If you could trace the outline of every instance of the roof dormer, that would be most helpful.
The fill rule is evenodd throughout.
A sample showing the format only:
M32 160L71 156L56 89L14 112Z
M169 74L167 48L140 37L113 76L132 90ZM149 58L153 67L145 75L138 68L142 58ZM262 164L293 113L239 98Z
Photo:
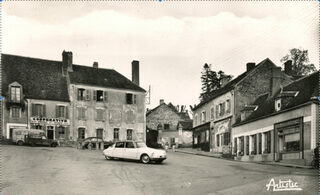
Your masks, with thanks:
M258 106L256 105L247 105L240 111L241 113L241 121L243 121L248 118L251 114L253 112L258 109Z
M279 111L287 106L292 100L293 99L299 94L299 91L281 91L279 95L275 98L275 111Z

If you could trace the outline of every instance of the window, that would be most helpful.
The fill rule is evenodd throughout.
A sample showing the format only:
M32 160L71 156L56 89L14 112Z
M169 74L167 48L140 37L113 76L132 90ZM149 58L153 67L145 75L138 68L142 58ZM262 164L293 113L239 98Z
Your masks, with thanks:
M66 106L62 105L57 105L56 108L56 118L67 118L67 111Z
M164 130L169 130L170 129L170 125L168 124L164 124Z
M252 152L255 156L257 153L257 138L256 134L254 135L252 135L252 139L253 149L252 147L253 150Z
M230 100L226 100L226 113L230 113L231 111L231 104Z
M231 133L228 132L224 133L223 137L224 143L222 144L226 145L229 145L230 141L230 134Z
M45 105L43 104L32 104L32 116L45 117L45 112L46 114L45 109Z
M221 146L220 145L220 134L218 134L216 135L216 139L217 147Z
M102 102L103 100L103 91L99 90L97 90L96 93L96 101L98 102Z
M205 136L206 132L204 131L202 131L201 134L200 142L203 143L205 142L205 140L206 134Z
M269 131L265 133L265 144L264 149L265 147L265 153L271 153L271 131Z
M86 118L86 108L82 107L78 107L78 119L81 120L85 120Z
M126 96L126 103L129 104L136 104L136 99L137 99L136 95L135 95L131 93L127 93Z
M275 109L276 111L280 111L281 109L281 99L277 99L275 102Z
M135 148L133 142L126 142L126 146L124 147L129 148Z
M116 128L114 130L114 140L119 140L119 130L120 129Z
M87 89L86 91L85 89L86 94L85 92L86 96L85 99L86 101L90 101L91 97L90 99L91 95L91 91Z
M214 119L214 107L211 107L210 111L210 115L211 119Z
M246 155L249 155L249 136L246 136Z
M209 130L206 130L206 141L209 142Z
M132 134L133 130L131 129L127 129L127 140L132 140Z
M77 100L81 101L85 100L84 94L85 90L86 89L81 88L78 88L78 96Z
M124 142L117 142L115 146L115 148L124 148Z
M238 138L234 138L234 152L236 155L238 148L238 143L237 142Z
M219 108L220 106L219 110L220 114L219 112L219 116L223 116L225 113L225 102L224 102L220 104L219 103Z
M288 152L300 151L300 133L296 133L292 134L288 134L284 136L285 146L285 151Z
M78 128L78 138L81 139L85 139L85 128Z
M220 105L216 105L216 112L215 110L216 114L216 118L220 117L219 116L219 111Z
M262 150L262 135L260 132L258 135L258 154L261 154Z
M20 118L20 108L16 107L11 107L11 118L16 119Z
M43 127L41 125L37 124L33 126L35 127L33 128L38 129L43 129Z
M162 130L163 129L161 124L158 124L157 129L158 130Z
M241 154L239 155L243 156L244 154L244 136L240 137L240 150Z
M101 120L99 121L104 120L104 113L105 113L104 109L96 109L96 120Z
M201 114L201 122L205 122L206 120L206 112L204 110Z
M57 130L59 138L64 138L65 134L65 127L59 126L61 127L57 127Z
M19 86L11 86L11 90L10 92L11 96L11 100L14 101L20 101L21 97L20 93L21 89Z
M96 137L103 139L103 129L96 129Z

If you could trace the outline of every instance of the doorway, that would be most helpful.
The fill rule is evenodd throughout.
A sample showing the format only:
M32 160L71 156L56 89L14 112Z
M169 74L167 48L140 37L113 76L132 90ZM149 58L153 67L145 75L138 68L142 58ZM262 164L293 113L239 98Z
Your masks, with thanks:
M54 127L52 126L47 126L47 137L48 139L52 139L53 141L54 137Z

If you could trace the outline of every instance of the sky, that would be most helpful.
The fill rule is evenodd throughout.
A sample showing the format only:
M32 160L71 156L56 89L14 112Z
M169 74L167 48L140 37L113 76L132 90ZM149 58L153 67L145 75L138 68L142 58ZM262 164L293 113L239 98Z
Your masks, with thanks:
M175 105L191 105L198 104L201 90L201 83L200 79L202 68L205 63L211 64L213 70L221 70L235 77L245 71L247 62L258 63L266 58L271 59L276 65L281 66L280 59L287 54L290 49L295 48L308 49L310 61L319 67L319 3L315 1L264 1L260 2L236 1L219 1L215 2L203 1L146 1L95 1L91 2L83 1L38 1L8 2L4 1L2 5L2 53L55 60L61 60L62 50L72 51L74 64L91 66L96 60L101 68L113 68L131 80L131 60L140 60L140 86L147 90L151 85L151 103L146 107L151 108L157 107L161 98L167 103L171 102Z

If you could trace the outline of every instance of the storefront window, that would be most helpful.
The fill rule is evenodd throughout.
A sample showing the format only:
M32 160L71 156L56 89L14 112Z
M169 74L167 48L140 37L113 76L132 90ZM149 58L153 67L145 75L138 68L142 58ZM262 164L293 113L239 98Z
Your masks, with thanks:
M299 133L296 133L292 134L288 134L284 136L285 146L284 151L291 152L296 151L300 151L300 135Z
M246 155L249 155L249 136L246 136Z
M244 136L240 137L240 155L243 156L244 154Z

